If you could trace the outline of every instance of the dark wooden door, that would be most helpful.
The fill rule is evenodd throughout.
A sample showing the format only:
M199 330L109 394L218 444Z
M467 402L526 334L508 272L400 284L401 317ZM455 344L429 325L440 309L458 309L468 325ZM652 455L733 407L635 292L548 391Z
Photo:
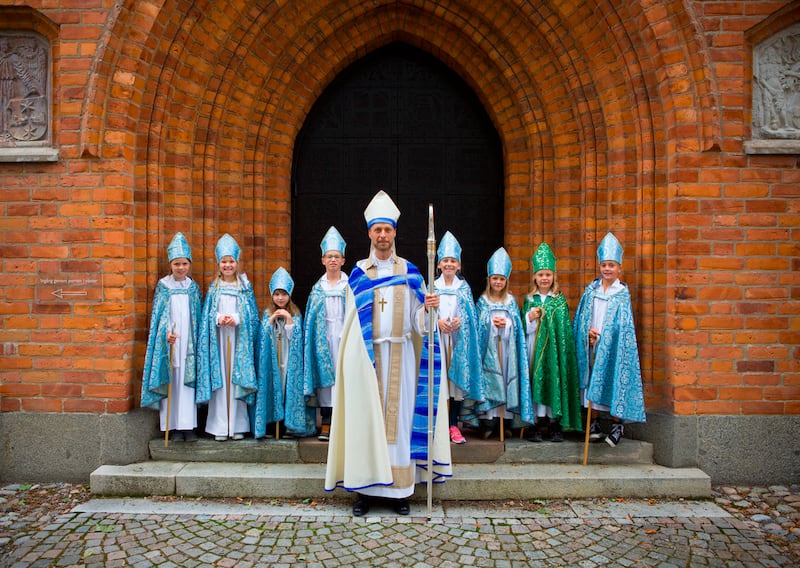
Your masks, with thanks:
M485 265L492 252L503 243L503 184L502 151L498 135L476 95L453 71L428 53L397 42L374 51L344 70L321 95L309 114L297 140L293 165L292 274L296 284L294 298L302 307L314 282L323 274L319 244L328 227L334 224L347 241L345 272L349 272L355 262L368 254L369 244L363 211L379 188L390 194L399 207L397 253L417 264L427 281L426 247L428 203L434 204L436 238L449 229L462 244L462 272L477 295L485 288Z

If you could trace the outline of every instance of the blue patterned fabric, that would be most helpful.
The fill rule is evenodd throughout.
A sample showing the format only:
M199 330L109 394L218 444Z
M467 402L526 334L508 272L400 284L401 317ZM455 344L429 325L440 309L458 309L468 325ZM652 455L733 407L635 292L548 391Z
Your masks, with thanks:
M407 262L407 273L371 279L356 265L349 277L349 284L354 294L363 337L370 360L375 364L372 336L374 289L388 286L407 285L420 302L424 302L425 297L424 280L418 269L412 263ZM411 441L411 459L427 462L428 456L428 412L429 366L432 360L434 375L433 395L434 405L434 425L437 415L435 404L438 399L441 378L439 336L434 329L434 354L430 356L427 337L423 339L415 403Z
M511 426L517 428L534 422L526 343L523 326L516 302L510 293L504 303L490 303L484 294L479 299L477 305L478 319L478 339L482 362L483 382L485 401L472 408L466 403L464 420L475 425L479 414L501 405L505 405L507 410L515 415ZM504 310L512 323L512 332L508 346L508 366L507 373L508 379L505 383L495 341L490 341L491 314L493 310Z
M170 350L167 340L170 312L170 296L178 294L189 294L189 299L192 335L190 336L185 365L184 385L195 388L196 378L196 352L195 348L198 332L201 310L201 298L199 285L193 281L188 289L171 289L159 280L155 293L151 316L151 320L145 359L141 396L141 406L159 410L160 401L167 396L171 374L169 367Z
M253 433L256 438L265 437L267 425L284 420L287 431L298 438L312 435L316 431L315 409L307 405L304 394L303 335L303 319L301 313L293 316L294 323L291 330L288 353L281 353L282 360L286 361L285 391L282 386L278 359L278 341L275 328L269 322L271 312L265 309L260 326L257 354L257 373L259 386L255 401L250 410Z
M588 336L595 297L602 297L601 278L597 278L586 287L576 312L573 324L581 388L587 389L586 395L589 401L609 406L611 415L630 422L646 422L640 364L629 289L624 283L624 289L607 298L608 304L600 337L593 350L594 360L592 364Z
M255 297L251 284L244 275L239 275L240 288L237 293L237 306L240 322L236 329L236 341L234 357L232 382L233 386L233 396L248 403L254 401L257 385L254 354L259 322ZM198 345L198 379L196 387L196 402L209 402L212 392L222 387L224 379L220 370L220 348L217 331L217 308L222 291L216 278L207 293L202 312Z
M457 288L434 288L435 292L440 295L453 294L457 296L458 313L461 320L461 326L457 332L450 360L450 366L447 371L448 379L454 382L464 393L465 398L480 402L484 400L482 372L478 335L478 318L470 286L465 280L461 280L461 285Z
M304 332L304 393L308 401L314 397L317 389L334 386L335 378L335 370L327 336L326 309L326 299L332 295L341 297L343 303L347 292L343 289L327 293L317 281L313 287L306 306L306 320Z

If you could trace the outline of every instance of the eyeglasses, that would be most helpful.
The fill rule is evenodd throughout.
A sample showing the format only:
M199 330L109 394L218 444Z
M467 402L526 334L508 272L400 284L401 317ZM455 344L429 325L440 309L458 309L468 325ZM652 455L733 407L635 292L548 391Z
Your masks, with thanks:
M342 260L343 258L343 256L339 255L324 255L323 258L325 260Z

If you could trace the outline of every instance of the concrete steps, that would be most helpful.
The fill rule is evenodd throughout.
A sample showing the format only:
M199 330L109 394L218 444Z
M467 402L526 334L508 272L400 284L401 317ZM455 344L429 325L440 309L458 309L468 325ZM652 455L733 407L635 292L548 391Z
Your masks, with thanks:
M668 468L652 464L652 446L644 442L626 439L615 449L603 443L590 445L588 466L582 466L583 444L576 434L558 445L548 442L536 444L510 438L505 441L469 439L466 445L453 446L454 477L446 483L434 486L434 498L445 500L482 500L611 497L648 498L653 497L686 498L708 498L711 490L711 478L697 468ZM347 495L342 489L328 494L323 490L327 444L310 438L301 440L245 440L234 442L216 442L205 438L193 443L170 443L166 449L162 438L150 442L151 461L121 466L103 465L90 475L92 493L99 495L158 495L305 499ZM416 499L425 499L425 486L418 486Z

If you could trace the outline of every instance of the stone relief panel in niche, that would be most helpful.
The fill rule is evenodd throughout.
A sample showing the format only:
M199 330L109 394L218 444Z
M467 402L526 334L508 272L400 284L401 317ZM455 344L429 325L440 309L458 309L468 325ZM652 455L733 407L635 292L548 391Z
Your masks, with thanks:
M50 144L49 62L49 44L43 37L33 33L0 33L0 149L27 147L46 146Z
M800 24L794 24L757 45L754 50L753 111L753 139L771 139L800 140Z

